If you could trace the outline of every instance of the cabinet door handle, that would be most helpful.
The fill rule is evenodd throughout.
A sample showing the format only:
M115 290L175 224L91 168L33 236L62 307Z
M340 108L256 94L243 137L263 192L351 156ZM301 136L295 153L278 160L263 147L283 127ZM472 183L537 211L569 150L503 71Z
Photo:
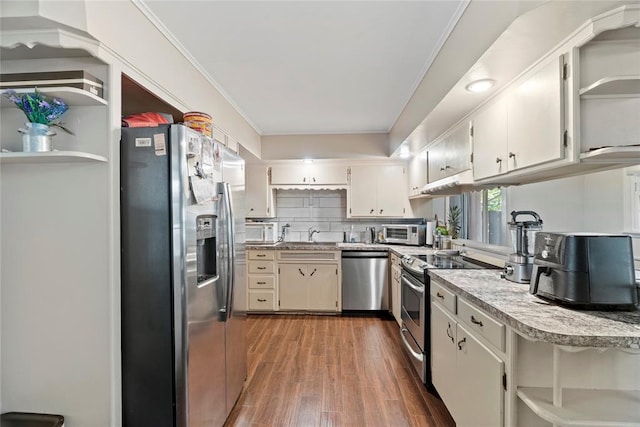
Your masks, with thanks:
M317 269L314 268L313 272L309 275L312 276L313 276L317 270Z
M313 182L317 182L316 181L315 177L312 178Z
M502 159L498 157L497 159L496 157L496 163L501 163L502 161Z
M470 319L472 323L481 326L479 327L483 327L483 325L482 321L477 320L472 314Z
M382 214L383 212L383 208L382 210L381 208L379 213Z
M440 171L445 171L445 169L446 168L442 167L441 166Z
M266 270L266 267L257 267L258 270Z
M374 213L374 209L371 209L370 212L370 214L373 214Z
M304 276L305 276L305 275L301 269L299 268L298 270L301 275Z
M252 211L255 209L253 208L248 209L251 211Z
M262 299L258 298L257 301L260 302L266 302L267 300L266 299Z
M512 152L509 152L509 158L515 158L516 156L516 154Z
M448 165L444 167L446 168L444 169L451 169L452 167Z
M438 292L436 293L436 297L442 299L442 300L446 299L444 297L444 295L443 295Z
M459 350L462 350L464 342L465 344L466 342L466 337L464 338L463 339L459 341L457 345L458 345Z
M303 182L306 182L307 178L305 176L303 179Z
M452 343L454 343L454 338L451 332L451 325L449 322L447 329L446 334L447 332L447 336L451 339Z

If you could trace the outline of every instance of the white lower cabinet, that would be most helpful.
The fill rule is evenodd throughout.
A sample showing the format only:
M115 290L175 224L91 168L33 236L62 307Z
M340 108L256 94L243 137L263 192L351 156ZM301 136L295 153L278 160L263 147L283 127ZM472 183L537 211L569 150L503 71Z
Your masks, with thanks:
M279 309L284 310L336 311L337 311L338 281L337 265L315 264L279 264Z
M454 312L450 311L437 301L437 294L443 295L446 291L432 281L431 300L431 340L432 380L435 387L459 427L499 427L504 425L504 382L505 363L495 352L482 342L481 334L477 335L471 332L471 328ZM486 315L477 310L474 320ZM468 305L460 298L457 303Z
M400 257L392 253L390 254L391 274L391 308L392 314L400 327L401 325L401 272Z
M277 285L275 273L275 251L269 250L249 250L247 253L248 263L247 261L248 305L248 311L274 311L278 308L275 303L276 299Z
M341 309L340 292L341 274L340 251L298 251L286 250L277 252L278 290L278 310L299 311L336 312Z

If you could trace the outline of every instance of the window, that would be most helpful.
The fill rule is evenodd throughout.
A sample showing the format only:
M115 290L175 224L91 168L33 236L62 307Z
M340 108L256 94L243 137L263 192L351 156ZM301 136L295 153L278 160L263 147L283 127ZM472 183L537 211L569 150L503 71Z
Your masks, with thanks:
M462 201L464 216L463 227L465 234L461 233L461 237L466 236L468 239L496 245L505 246L508 244L507 233L506 192L501 188L500 187L470 193L466 193L461 197Z

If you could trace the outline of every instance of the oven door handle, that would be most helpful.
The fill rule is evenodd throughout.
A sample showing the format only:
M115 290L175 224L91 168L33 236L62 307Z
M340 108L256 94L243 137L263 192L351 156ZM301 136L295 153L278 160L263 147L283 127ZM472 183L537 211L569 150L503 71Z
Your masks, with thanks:
M404 344L405 347L411 355L413 357L421 363L424 361L424 357L421 353L414 351L405 337L404 333L408 333L409 332L407 328L403 327L400 330L400 335Z
M403 275L401 278L403 284L405 284L417 292L421 294L424 294L424 287L420 287L415 285Z

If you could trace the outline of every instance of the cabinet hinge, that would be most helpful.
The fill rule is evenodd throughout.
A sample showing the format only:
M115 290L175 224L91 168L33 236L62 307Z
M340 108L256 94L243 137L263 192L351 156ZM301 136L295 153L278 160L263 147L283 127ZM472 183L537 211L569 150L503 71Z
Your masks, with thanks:
M564 63L562 69L562 78L563 80L567 80L568 76L568 64L566 63Z
M336 271L336 275L338 275L338 270L336 267L335 273Z
M267 169L267 177L270 178L271 178L271 169L269 166Z
M563 143L564 147L568 147L568 130L565 130L563 134Z
M470 155L470 163L473 163L474 156L472 152Z
M469 133L472 138L474 134L474 127L472 126L471 125Z
M503 375L502 381L504 390L506 391L507 389L507 376L505 372Z
M403 170L402 174L405 175L405 169L403 166Z
M336 308L338 307L338 303L337 300L335 304Z
M280 267L278 267L278 274L280 274Z
M267 213L270 213L270 209L269 206L267 209Z
M406 210L404 207L403 209L403 214L407 213L406 212Z
M348 167L347 170L347 181L350 182L351 180L351 167Z
M352 209L350 207L349 211L350 215L352 213Z
M280 307L280 300L278 300L278 307Z

